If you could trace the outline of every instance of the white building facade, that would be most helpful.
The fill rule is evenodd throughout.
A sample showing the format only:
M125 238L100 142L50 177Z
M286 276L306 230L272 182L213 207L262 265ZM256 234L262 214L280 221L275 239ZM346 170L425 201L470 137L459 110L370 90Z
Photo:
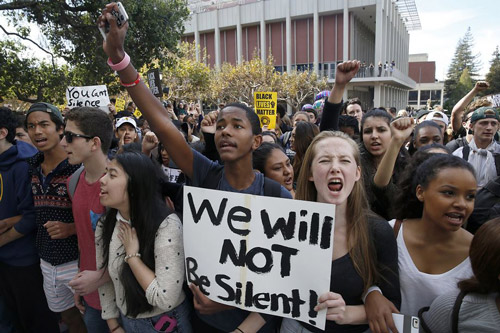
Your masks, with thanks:
M227 0L195 1L188 1L192 14L185 25L184 41L193 42L209 55L209 64L217 69L223 62L238 63L259 55L265 62L269 51L273 55L275 68L279 71L312 70L334 82L335 66L344 60L357 59L366 64L348 86L345 98L361 97L364 109L381 106L402 109L408 105L408 91L416 88L416 83L408 75L409 30L418 29L420 24L413 0L247 0L231 1ZM377 66L382 63L381 71Z

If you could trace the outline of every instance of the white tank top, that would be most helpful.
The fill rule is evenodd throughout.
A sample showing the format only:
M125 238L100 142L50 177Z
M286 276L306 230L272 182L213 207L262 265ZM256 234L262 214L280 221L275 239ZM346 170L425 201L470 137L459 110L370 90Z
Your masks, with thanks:
M419 271L411 258L404 241L403 234L404 223L402 223L397 237L399 274L402 300L401 309L401 313L407 315L417 316L419 309L430 305L437 296L454 290L458 290L457 283L461 280L469 278L473 276L472 270L469 257L452 269L442 274L428 274ZM394 226L394 221L391 221L391 225Z

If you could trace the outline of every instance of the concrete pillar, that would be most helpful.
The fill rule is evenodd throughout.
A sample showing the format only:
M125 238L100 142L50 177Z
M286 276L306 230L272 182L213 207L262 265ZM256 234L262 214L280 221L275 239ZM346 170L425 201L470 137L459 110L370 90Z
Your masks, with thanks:
M349 30L349 5L348 0L344 0L343 17L343 59L341 60L345 61L349 59L349 35L350 37Z
M267 46L266 43L266 33L265 12L265 3L266 2L262 1L260 2L261 6L261 10L260 29L260 46L261 60L265 63L267 62L266 51Z
M237 42L237 63L240 64L243 62L242 45L242 33L241 18L241 14L240 10L241 8L240 4L238 4L237 9L237 24L236 28L237 36L236 38Z
M286 2L286 36L286 58L287 72L291 74L292 68L292 39L291 18L291 9L290 0L289 0L287 1Z
M319 75L319 21L318 4L318 0L313 0L313 62L314 72Z
M215 27L214 34L215 54L215 68L220 68L221 64L221 56L220 37L219 18L218 9L216 9L214 14L215 16Z
M383 39L384 38L383 31L382 6L382 0L376 0L376 17L375 40L375 54L374 65L378 74L378 61L382 61L383 53L382 55ZM379 89L380 91L380 86Z
M194 13L193 16L194 29L195 41L195 47L196 57L196 61L200 62L200 35L198 25L198 13Z
M420 105L421 89L420 84L418 85L417 86L418 91L417 96L417 104L419 109L420 109Z
M382 94L382 87L380 83L375 83L374 88L374 94L373 107L375 108L381 106Z

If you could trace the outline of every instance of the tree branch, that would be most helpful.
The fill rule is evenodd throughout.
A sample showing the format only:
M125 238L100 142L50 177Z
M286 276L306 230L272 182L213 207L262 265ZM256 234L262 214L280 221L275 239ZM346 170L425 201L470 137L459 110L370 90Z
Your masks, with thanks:
M7 10L11 10L26 9L24 8L35 6L37 3L37 1L16 1L12 2L3 4L0 4L0 11Z
M69 6L66 2L63 2L62 5L63 8L68 11L72 12L76 12L87 11L89 10L87 6L81 6L73 7Z
M37 43L31 39L27 37L25 37L17 33L12 32L8 32L2 25L0 25L0 29L3 30L6 35L11 35L16 36L24 40L26 40L32 43L40 49L46 53L49 53L47 54L51 55L52 63L54 69L56 68L54 60L54 54L49 51L45 49Z

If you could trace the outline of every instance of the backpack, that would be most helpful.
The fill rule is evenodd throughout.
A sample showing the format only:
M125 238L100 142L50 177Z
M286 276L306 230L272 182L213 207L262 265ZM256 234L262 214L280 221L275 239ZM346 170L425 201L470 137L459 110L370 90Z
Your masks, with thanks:
M76 190L77 185L79 181L80 176L84 169L84 166L82 165L70 176L68 184L68 192L69 194L71 199L73 199L74 194Z
M497 176L500 176L500 154L494 153L493 153L495 164ZM468 145L464 145L463 147L462 154L462 158L467 161L470 153L470 146Z
M460 291L454 303L451 316L451 329L452 333L458 333L458 329L459 313L461 305L465 296L466 296L467 292L461 291ZM425 333L432 333L432 332L424 320L422 316L424 312L428 311L430 307L425 307L421 309L420 309L418 313L418 315L422 329Z

